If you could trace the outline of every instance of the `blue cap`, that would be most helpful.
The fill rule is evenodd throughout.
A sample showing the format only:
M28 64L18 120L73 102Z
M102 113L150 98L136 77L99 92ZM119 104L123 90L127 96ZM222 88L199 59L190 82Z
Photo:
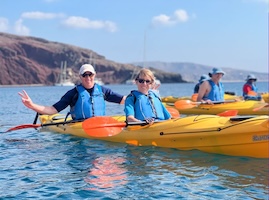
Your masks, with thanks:
M201 83L205 81L210 79L208 75L204 74L200 77L199 82Z
M221 74L225 75L225 72L220 68L214 68L213 67L212 72L209 73L209 75L210 77L215 74L219 73L223 73Z
M256 75L251 74L250 73L247 77L246 81L251 80L255 80L256 82L257 78L254 76Z

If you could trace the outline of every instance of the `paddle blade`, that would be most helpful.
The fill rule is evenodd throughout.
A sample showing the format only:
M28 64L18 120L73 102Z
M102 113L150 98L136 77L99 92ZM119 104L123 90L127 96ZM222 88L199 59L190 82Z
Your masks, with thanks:
M189 100L179 100L175 102L174 106L178 109L187 109L195 107L200 104L197 103L199 102L193 102Z
M179 118L180 116L180 114L178 110L174 108L170 107L166 107L166 108L172 117L173 118Z
M257 96L258 94L257 93L253 91L250 91L246 94L249 96Z
M191 100L193 101L197 101L198 93L196 93L192 95Z
M101 116L99 117L93 117L86 120L82 122L82 127L86 133L90 136L95 137L107 137L111 136L116 135L122 131L122 130L126 125L125 123L117 121L117 120L111 117Z
M22 124L24 125L19 125L15 127L13 127L7 130L6 132L8 132L21 129L30 128L37 128L41 126L41 124Z
M226 117L236 116L238 114L238 110L228 110L226 111L225 111L216 115Z

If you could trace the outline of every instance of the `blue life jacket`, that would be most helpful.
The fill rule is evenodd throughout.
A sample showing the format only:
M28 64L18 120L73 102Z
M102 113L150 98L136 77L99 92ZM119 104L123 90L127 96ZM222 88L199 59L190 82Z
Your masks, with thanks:
M131 91L131 94L129 94L134 96L134 100L135 118L140 120L143 121L149 118L152 118L160 120L164 120L165 118L163 111L162 104L161 100L160 99L153 91L149 91L149 94L147 95L140 93L142 92L136 91ZM152 103L153 101L153 105Z
M211 99L209 100L213 101L224 101L224 89L222 83L218 82L220 83L218 85L213 82L212 80L208 80L208 81L211 86L211 90L208 95L203 97L203 100Z
M252 91L256 92L257 94L258 88L255 86L257 85L251 84L247 82L247 83L244 84L247 85L251 86ZM244 90L243 92L243 96L246 96L247 94L247 92L246 94Z
M249 96L244 90L243 93L244 100L252 100L259 101L263 98L259 95L255 96ZM258 89L256 86L257 85L251 84L247 82L247 83L244 84L247 85L251 86L251 90L257 93Z
M86 119L95 116L104 116L105 114L105 105L104 94L103 94L101 86L97 84L95 84L93 88L93 91L91 95L82 85L75 86L78 92L78 98L74 106L71 107L70 112L72 116L73 119Z

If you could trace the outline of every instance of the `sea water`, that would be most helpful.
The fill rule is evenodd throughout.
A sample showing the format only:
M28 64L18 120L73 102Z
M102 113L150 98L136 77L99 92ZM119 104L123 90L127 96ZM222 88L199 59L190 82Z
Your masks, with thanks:
M18 92L25 89L35 103L46 105L53 105L70 87L53 87L10 87L0 88L0 171L0 199L118 199L229 199L268 199L268 159L259 159L243 157L238 157L210 154L194 150L190 151L152 147L137 147L123 144L80 138L72 136L50 132L43 132L33 129L25 129L2 133L9 128L21 124L33 123L36 113L26 108L21 102ZM195 83L187 83L185 84L162 84L160 88L160 96L191 96ZM136 89L136 85L105 85L119 93L126 95L132 90ZM107 115L123 115L123 105L107 103ZM231 91L240 96L243 83L224 83L225 91ZM268 82L258 82L259 92L268 92Z

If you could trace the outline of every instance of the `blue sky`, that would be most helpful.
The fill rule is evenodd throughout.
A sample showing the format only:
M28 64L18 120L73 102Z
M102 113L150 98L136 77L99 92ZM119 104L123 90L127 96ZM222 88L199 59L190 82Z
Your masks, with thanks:
M68 0L2 0L0 8L0 32L38 37L53 41L69 44L93 50L111 60L122 63L142 61L187 62L208 65L215 67L227 67L262 72L268 72L268 0L130 0L78 0L74 1Z

